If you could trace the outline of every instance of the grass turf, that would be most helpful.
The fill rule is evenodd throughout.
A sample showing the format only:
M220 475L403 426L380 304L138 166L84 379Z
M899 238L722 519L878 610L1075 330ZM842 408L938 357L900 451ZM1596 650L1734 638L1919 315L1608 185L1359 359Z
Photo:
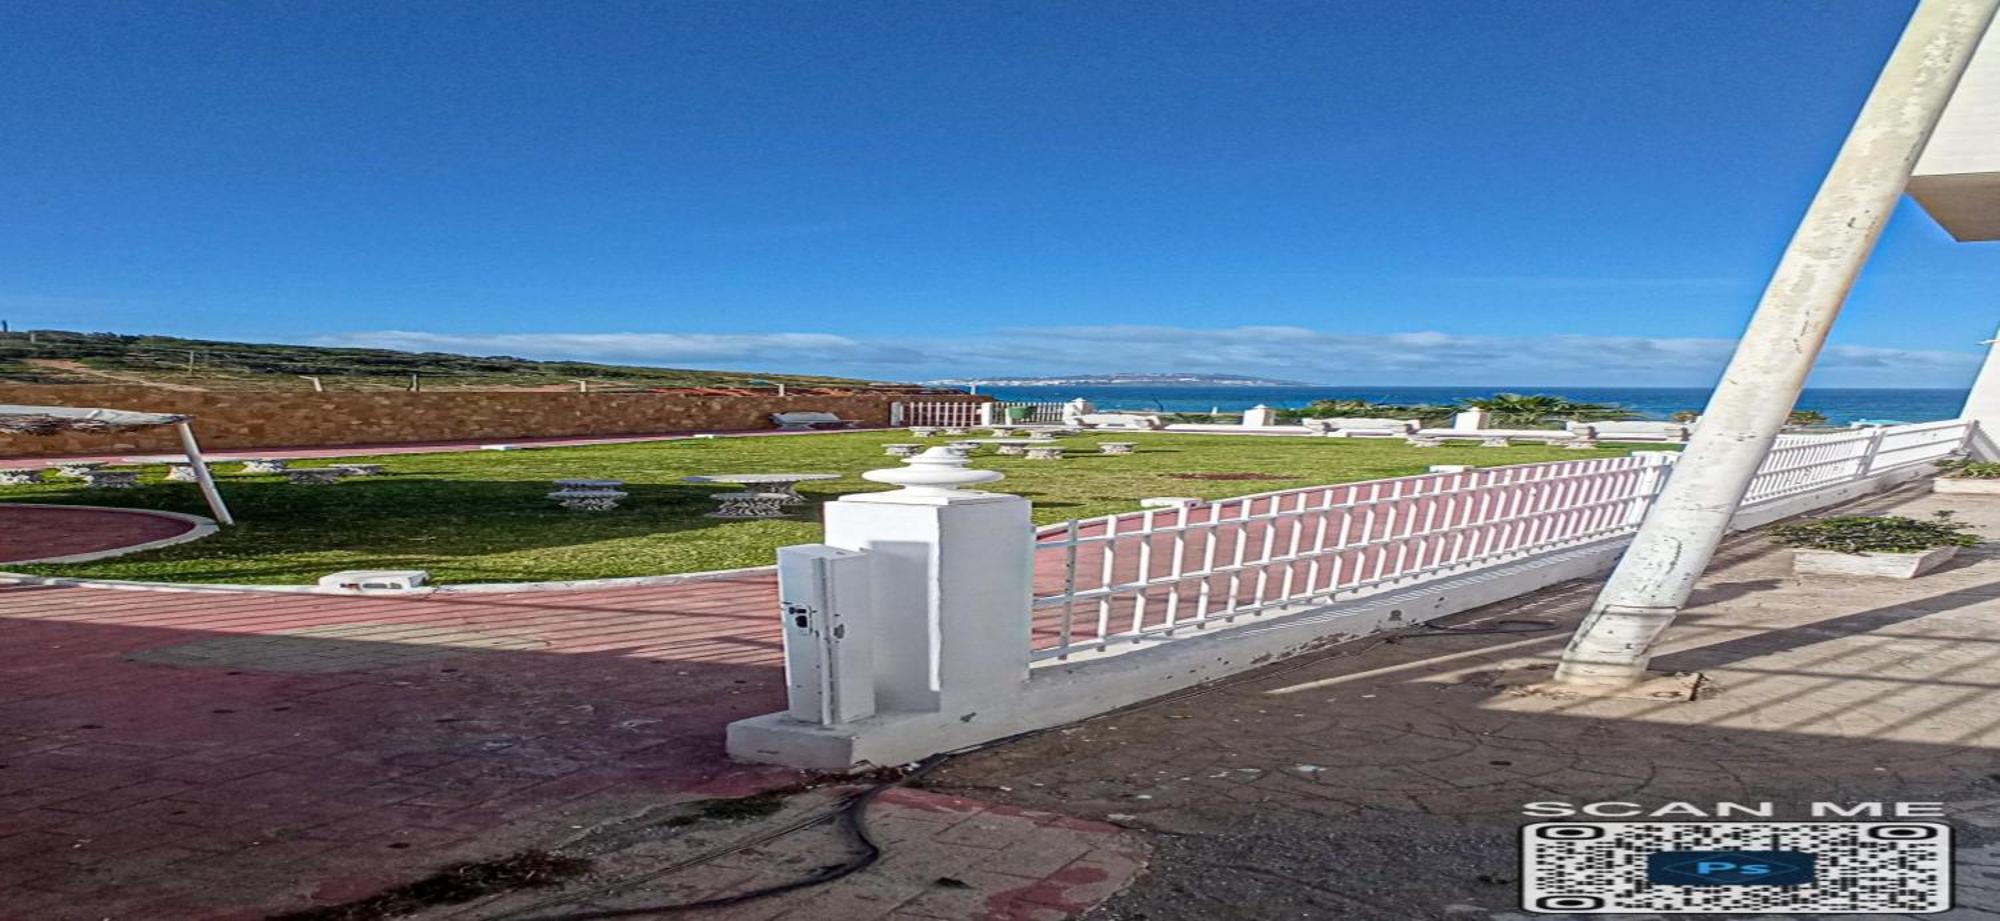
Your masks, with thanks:
M306 583L337 569L423 568L439 582L558 580L665 574L770 564L778 546L819 541L818 504L845 493L888 488L859 479L860 472L892 465L880 445L917 440L899 430L792 437L712 439L497 452L398 455L294 462L297 468L349 462L382 463L387 473L318 487L290 485L282 475L245 475L233 464L218 464L218 480L239 524L200 541L92 563L5 567L40 574L183 582ZM1008 478L991 488L1032 499L1037 524L1132 510L1143 497L1177 495L1219 498L1269 490L1419 473L1431 464L1497 465L1627 454L1625 447L1578 451L1540 446L1483 448L1467 443L1421 450L1387 439L1311 439L1120 433L1103 439L1138 442L1137 454L1098 456L1093 436L1062 439L1072 456L1058 463L980 453L974 466L1003 471ZM801 484L800 491L814 502L785 520L732 521L706 518L716 493L733 488L685 484L687 474L827 471L845 475L841 480ZM85 490L78 481L56 480L38 486L0 486L0 500L149 508L207 514L195 484L163 481L164 467L151 467L132 490ZM624 479L629 498L607 514L564 510L545 497L556 478ZM1275 479L1184 479L1174 473L1266 474Z

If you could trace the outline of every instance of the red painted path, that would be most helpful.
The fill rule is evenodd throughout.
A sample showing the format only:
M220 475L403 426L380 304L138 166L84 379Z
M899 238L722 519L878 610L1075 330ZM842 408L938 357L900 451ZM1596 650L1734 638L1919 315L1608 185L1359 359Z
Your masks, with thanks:
M673 798L738 794L791 781L790 772L728 763L722 749L725 723L783 706L779 635L768 604L744 605L745 596L770 594L768 578L598 592L362 597L254 592L172 592L16 586L0 592L0 918L256 918L273 909L351 898L409 878L412 868L489 855L510 841L568 828L572 804L640 795Z
M109 550L160 540L186 533L195 527L193 522L137 510L107 508L30 506L0 503L0 564Z

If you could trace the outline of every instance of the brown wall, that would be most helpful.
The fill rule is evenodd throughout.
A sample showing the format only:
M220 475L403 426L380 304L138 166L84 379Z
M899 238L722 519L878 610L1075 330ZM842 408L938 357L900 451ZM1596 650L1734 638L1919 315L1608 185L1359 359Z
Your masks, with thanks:
M0 385L0 403L110 408L190 414L203 447L218 449L302 447L567 436L590 436L773 428L769 413L791 410L822 410L869 425L887 425L892 402L951 400L954 396L869 394L846 396L711 396L640 393L458 392L289 392L171 391L138 386ZM38 437L0 434L0 458L179 451L171 428L109 434L70 433ZM956 397L982 403L987 397Z

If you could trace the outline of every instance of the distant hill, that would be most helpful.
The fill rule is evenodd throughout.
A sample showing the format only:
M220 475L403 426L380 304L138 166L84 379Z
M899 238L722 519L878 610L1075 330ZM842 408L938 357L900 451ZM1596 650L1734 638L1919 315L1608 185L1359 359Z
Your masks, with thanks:
M795 388L912 390L918 387L835 377L674 369L426 352L245 343L157 336L39 330L0 334L0 383L77 384L138 384L172 389L235 390L312 389L308 376L319 377L325 390L404 390L415 374L424 390L570 390L582 378L594 390L634 390L689 387L768 389L779 383Z
M1052 386L1075 385L1107 386L1130 385L1255 386L1308 386L1297 381L1219 374L1177 373L1114 373L1110 374L1087 374L1047 377L1017 377L939 380L926 382L937 386Z

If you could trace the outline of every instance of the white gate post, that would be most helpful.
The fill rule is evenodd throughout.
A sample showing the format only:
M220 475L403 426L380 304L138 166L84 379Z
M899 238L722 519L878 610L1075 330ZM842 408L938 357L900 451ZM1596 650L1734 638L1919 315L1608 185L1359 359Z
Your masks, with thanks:
M905 412L905 404L900 401L890 403L890 412L889 427L900 427L904 426Z
M865 615L850 619L871 637L865 657L872 677L872 716L839 722L811 719L829 710L806 689L795 688L790 711L739 721L729 727L729 752L742 759L819 768L842 768L896 751L938 751L936 722L986 724L1019 703L1029 672L1034 540L1029 501L1019 496L963 489L1003 478L1000 472L968 469L968 461L946 448L935 447L904 461L907 466L863 473L865 479L903 487L894 491L851 494L824 506L825 545L785 548L780 561L803 567L806 556L848 553L866 561L865 579L840 580L850 588L865 580L864 603L830 585L825 594L844 606L866 603ZM803 626L800 642L819 643L840 621L827 617L815 633ZM795 591L797 578L787 580L785 602L795 605L810 592ZM809 625L813 611L801 610Z
M870 553L877 705L883 711L935 711L977 704L994 693L1016 694L1028 670L1033 540L1029 501L1018 496L959 488L1002 479L999 472L967 469L968 460L941 446L906 460L906 467L866 472L864 478L903 487L895 491L851 494L823 507L827 545Z
M989 427L999 424L995 411L998 401L988 401L977 404L977 415L976 424L981 427Z

